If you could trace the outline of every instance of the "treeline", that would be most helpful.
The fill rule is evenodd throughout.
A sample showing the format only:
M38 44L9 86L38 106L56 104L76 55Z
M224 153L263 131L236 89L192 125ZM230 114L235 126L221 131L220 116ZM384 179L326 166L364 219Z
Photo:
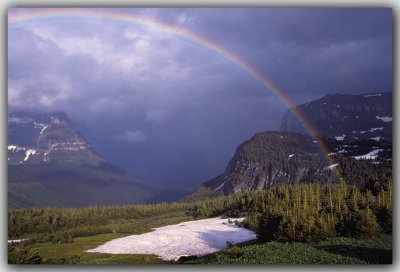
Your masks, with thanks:
M43 238L41 234L45 234L56 239L65 239L58 237L61 233L66 233L74 237L81 236L86 236L111 232L111 229L105 226L109 224L119 222L122 220L146 218L177 211L183 211L189 208L190 204L181 202L183 203L172 203L170 204L164 203L148 205L135 205L81 208L33 208L14 210L8 210L8 238L32 237L33 234L39 238Z
M267 191L259 190L233 196L225 199L221 198L195 206L189 213L195 217L222 215L233 217L246 216L244 226L257 232L259 239L266 241L274 240L283 241L296 241L303 242L316 241L330 237L342 236L357 237L370 237L392 232L392 186L391 177L381 187L373 192L367 189L363 190L345 183L337 184L314 184L279 185L271 188Z
M330 184L304 183L293 185L277 185L266 191L260 190L192 202L168 203L149 205L135 205L108 207L99 207L67 209L53 208L42 208L15 210L8 210L8 238L28 238L41 241L72 242L74 237L92 235L112 232L110 225L132 219L143 219L175 212L184 213L196 219L218 216L237 217L246 216L245 226L256 231L260 239L265 240L292 241L315 241L329 237L339 236L366 237L392 232L392 182L390 177L385 181L375 185L384 184L378 188L361 190L357 187L345 183L337 184Z
M380 187L387 188L388 181L392 175L392 164L391 160L384 159L379 158L375 160L356 160L355 158L348 156L335 156L334 159L340 165L334 170L338 171L338 175L349 184L355 185L363 190L367 189L373 191L375 194L382 188Z

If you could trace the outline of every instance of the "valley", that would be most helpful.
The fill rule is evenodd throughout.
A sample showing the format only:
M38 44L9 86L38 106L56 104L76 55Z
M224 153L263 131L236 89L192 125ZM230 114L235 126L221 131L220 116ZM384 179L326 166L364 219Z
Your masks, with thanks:
M337 185L302 184L291 186L274 186L269 191L259 190L219 197L206 201L167 203L162 204L70 209L40 208L9 211L9 238L16 239L25 238L23 242L9 245L9 262L13 263L34 262L53 264L116 264L173 263L177 261L166 261L153 254L149 255L148 247L158 248L158 252L168 249L168 245L162 244L166 237L150 238L154 232L153 228L165 227L168 231L183 225L198 223L207 218L224 217L228 222L227 227L237 229L248 228L256 233L257 241L236 245L227 242L239 241L234 231L209 238L207 243L217 243L215 239L226 239L225 246L213 250L228 249L219 253L202 257L203 253L201 244L179 239L191 253L200 256L176 260L180 263L265 263L273 264L326 263L391 263L392 203L392 186L389 180L387 189L381 189L375 196L369 191L362 192L355 187L343 184ZM125 244L112 239L125 237L133 234L143 234L140 244L149 246L136 248L135 254L123 254L130 251L122 251L116 254L87 252L107 242L120 246ZM226 227L218 218L219 227L208 224L197 230L202 235ZM235 222L236 217L245 217L244 222L237 222L238 226L229 226L229 221ZM303 253L286 258L293 251ZM255 260L251 252L258 252ZM223 245L222 240L218 244Z
M376 122L392 123L390 118L373 118L373 124L366 121L358 128L365 137L330 136L348 134L346 126L335 126L336 131L324 135L324 127L320 128L321 137L316 139L297 131L270 131L260 132L238 146L225 171L216 177L199 185L192 193L184 194L173 188L162 188L145 179L137 177L108 162L97 154L91 146L73 127L67 116L62 113L32 115L23 113L9 115L8 176L8 239L16 241L8 245L10 263L79 264L137 264L186 263L190 264L239 263L243 264L358 263L391 263L392 207L392 142L387 127L374 128ZM309 103L307 107L327 103L325 98ZM365 107L352 107L346 111L365 109ZM360 95L362 101L375 96ZM298 252L299 256L289 257L291 252ZM341 108L340 99L335 95L337 105ZM386 111L371 114L389 115ZM290 123L285 116L282 122Z
M279 4L236 4L224 6L141 5L101 6L28 6L18 3L4 5L6 77L4 112L7 123L4 145L4 184L7 188L6 204L8 269L25 269L34 264L42 270L64 267L80 269L86 265L98 265L94 269L115 265L146 265L165 266L170 270L199 268L206 269L205 265L233 265L270 265L267 270L277 265L323 264L358 265L385 269L396 261L394 213L397 181L393 174L397 155L395 58L397 6L389 3L343 5Z

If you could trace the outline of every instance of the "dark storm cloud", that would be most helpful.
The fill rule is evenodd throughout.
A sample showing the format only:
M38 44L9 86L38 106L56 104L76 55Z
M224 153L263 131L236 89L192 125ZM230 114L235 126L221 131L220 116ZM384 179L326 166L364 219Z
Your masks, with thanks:
M9 110L66 111L75 125L104 157L139 175L162 182L178 182L193 185L221 173L238 145L258 131L278 129L286 106L267 89L242 69L215 52L191 40L161 28L101 19L58 20L10 23L8 28ZM254 67L277 85L297 104L320 97L330 92L353 92L392 91L392 42L391 9L183 9L121 9L117 11L129 14L137 14L192 31L230 51Z
M369 90L391 90L392 46L391 37L392 29L391 21L392 15L390 9L276 9L264 10L260 9L248 9L244 12L236 9L225 11L223 19L217 16L218 10L214 11L207 16L199 17L198 24L194 27L196 31L223 43L241 56L267 75L285 91L290 94L312 93L315 97L318 93L323 93L335 91L342 92L353 92ZM214 29L217 24L218 28L210 33L209 29ZM197 9L197 13L204 12Z

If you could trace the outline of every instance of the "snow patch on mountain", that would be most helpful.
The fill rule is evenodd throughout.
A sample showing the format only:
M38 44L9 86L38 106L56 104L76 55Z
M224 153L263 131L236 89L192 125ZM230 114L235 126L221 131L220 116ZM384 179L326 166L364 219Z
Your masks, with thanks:
M385 117L376 116L376 119L382 120L384 122L392 122L392 117L387 116Z
M385 127L381 127L377 128L372 128L368 131L373 132L377 130L378 130L382 131L384 128Z
M214 192L218 191L220 189L225 185L226 181L224 181L221 185L214 189Z
M35 155L37 151L33 149L28 149L27 151L26 149L24 161L27 161L31 155Z
M8 151L9 150L15 151L17 148L17 146L13 145L9 145L8 147Z
M328 169L331 170L339 165L337 164L339 163L334 163L336 164L332 164L324 168L324 169Z
M338 141L343 141L346 135L344 134L341 136L337 136L334 138Z
M15 145L9 145L8 147L8 151L17 152L21 151L25 151L26 149L27 148L17 146Z
M383 95L381 94L371 94L369 95L365 95L364 97L368 98L366 97L374 97Z
M379 153L383 150L381 149L377 149L372 151L367 154L359 156L354 156L354 158L358 160L362 159L367 160L373 160L377 158Z

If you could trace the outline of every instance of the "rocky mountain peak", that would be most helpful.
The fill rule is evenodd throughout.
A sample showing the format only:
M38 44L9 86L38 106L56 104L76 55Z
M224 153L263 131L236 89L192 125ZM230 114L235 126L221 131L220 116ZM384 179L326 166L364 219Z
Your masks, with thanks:
M94 152L89 144L73 127L67 115L62 112L38 114L21 112L8 114L8 143L9 163L13 164L30 163L38 163L47 162L53 160L72 160L77 158L95 160L100 160L100 157Z
M370 93L358 95L344 94L329 94L319 99L297 106L296 109L301 112L313 127L323 136L329 138L335 138L338 140L353 140L370 139L378 141L381 140L391 140L392 136L392 92L386 92L384 93ZM306 130L296 117L291 110L288 110L283 117L281 124L281 131L293 132L307 134Z

